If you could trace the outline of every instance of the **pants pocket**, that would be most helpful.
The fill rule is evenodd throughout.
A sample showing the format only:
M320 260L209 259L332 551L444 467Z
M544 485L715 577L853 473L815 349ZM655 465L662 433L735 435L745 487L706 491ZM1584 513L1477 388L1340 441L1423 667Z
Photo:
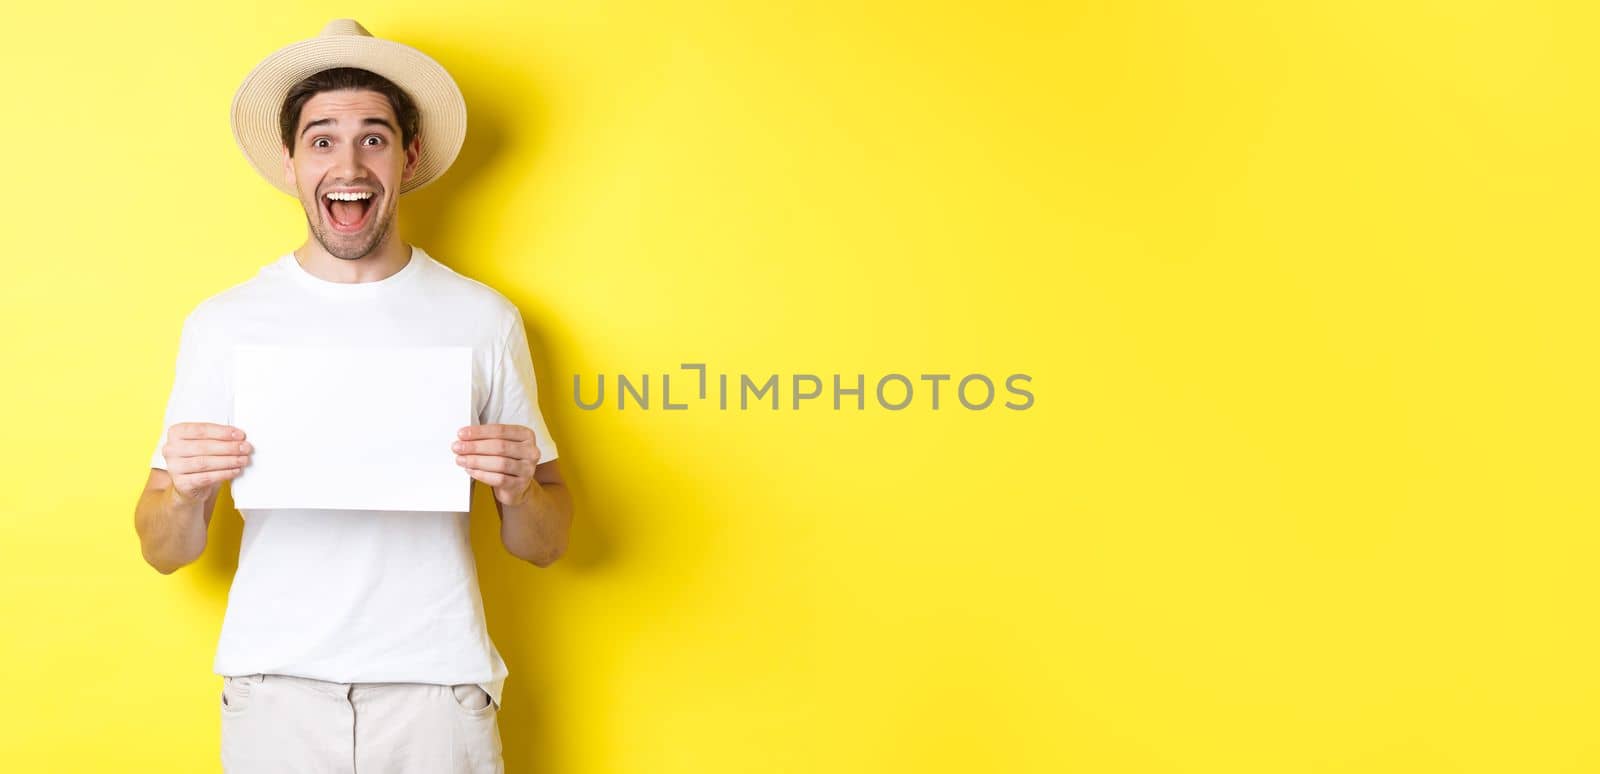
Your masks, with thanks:
M451 689L459 707L468 714L474 716L480 716L490 714L496 710L489 694L479 684L454 684Z
M450 686L450 700L459 716L456 735L458 770L472 774L504 774L503 749L498 727L498 707L484 689L476 684L459 684Z
M224 676L221 694L221 709L225 714L234 715L244 712L250 704L252 695L259 689L260 684L264 681L265 675L257 672L257 674L238 676Z

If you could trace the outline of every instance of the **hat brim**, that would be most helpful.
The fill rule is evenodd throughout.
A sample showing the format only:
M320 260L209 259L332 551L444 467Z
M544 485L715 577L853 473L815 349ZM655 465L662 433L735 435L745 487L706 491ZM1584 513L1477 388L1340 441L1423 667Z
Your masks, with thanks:
M423 52L393 41L358 35L338 35L310 39L286 46L264 59L243 81L232 102L231 121L235 140L252 166L273 186L295 197L297 192L284 176L279 114L289 90L306 77L330 68L351 67L369 70L392 81L409 95L418 108L421 154L412 178L400 186L400 194L421 188L439 176L453 163L464 141L467 113L461 92L446 70Z

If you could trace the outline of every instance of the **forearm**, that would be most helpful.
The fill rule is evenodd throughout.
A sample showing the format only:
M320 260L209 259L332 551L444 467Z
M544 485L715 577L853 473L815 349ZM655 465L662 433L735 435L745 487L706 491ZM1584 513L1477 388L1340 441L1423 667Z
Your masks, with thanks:
M211 504L207 501L183 501L173 487L145 490L136 505L135 524L145 560L161 573L168 574L198 558L205 548L207 537L206 509Z
M534 480L525 501L518 505L500 505L502 539L508 551L518 557L541 567L547 567L558 559L566 550L572 519L572 503L570 493L563 483L540 483Z

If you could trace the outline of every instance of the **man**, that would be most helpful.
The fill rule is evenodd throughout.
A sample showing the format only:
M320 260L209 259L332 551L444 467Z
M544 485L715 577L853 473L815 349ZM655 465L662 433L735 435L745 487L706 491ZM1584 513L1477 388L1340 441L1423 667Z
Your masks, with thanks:
M335 346L470 346L473 353L473 400L479 424L460 429L456 463L492 490L507 550L540 567L548 566L565 551L573 509L555 460L558 452L541 416L525 331L518 309L490 287L458 274L400 239L397 227L400 195L426 184L449 168L465 136L465 109L460 92L444 68L414 49L374 37L352 20L337 20L315 38L288 46L264 60L243 83L232 105L235 138L259 173L301 202L310 231L304 244L261 269L255 277L203 301L185 318L161 442L134 517L145 560L165 575L201 555L219 485L248 469L252 451L248 428L233 426L230 354L234 345ZM275 509L244 511L244 536L213 667L222 678L222 762L226 771L486 772L503 770L497 718L507 668L487 634L466 513ZM360 395L329 394L328 401L359 401Z

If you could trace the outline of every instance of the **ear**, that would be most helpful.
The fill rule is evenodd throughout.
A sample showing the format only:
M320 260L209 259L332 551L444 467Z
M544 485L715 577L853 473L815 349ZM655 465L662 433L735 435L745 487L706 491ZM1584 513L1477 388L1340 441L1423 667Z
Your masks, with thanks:
M282 161L285 178L291 187L298 188L291 156L287 147L282 147Z
M420 159L420 147L421 135L413 136L412 142L405 149L406 158L404 167L402 171L402 182L408 182L414 175Z

